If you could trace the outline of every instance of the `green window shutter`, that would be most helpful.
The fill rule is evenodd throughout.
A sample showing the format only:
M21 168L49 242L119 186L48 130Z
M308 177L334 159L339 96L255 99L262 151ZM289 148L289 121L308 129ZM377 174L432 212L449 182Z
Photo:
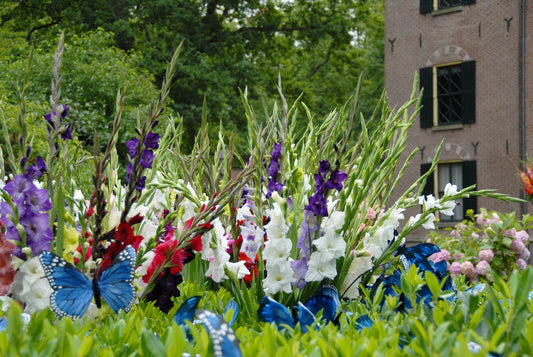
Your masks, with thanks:
M422 107L420 113L420 122L421 128L429 128L433 126L433 67L426 67L424 68L420 68L419 72L420 84L420 88L423 89L423 94L421 103Z
M463 0L463 5L468 5L475 4L476 1L474 0Z
M434 195L434 172L428 176L424 187L422 193L423 195L427 196L431 194ZM431 163L425 163L421 164L421 176L428 172L431 167Z
M463 185L464 188L477 184L477 178L476 161L463 161L462 173ZM468 198L463 198L463 211L466 218L466 213L468 209L472 209L477 214L477 196L471 196Z
M433 11L433 0L420 0L420 13L422 14L429 13Z
M462 98L463 111L462 114L462 122L470 124L475 122L475 71L475 61L466 61L461 64L461 69L463 85Z

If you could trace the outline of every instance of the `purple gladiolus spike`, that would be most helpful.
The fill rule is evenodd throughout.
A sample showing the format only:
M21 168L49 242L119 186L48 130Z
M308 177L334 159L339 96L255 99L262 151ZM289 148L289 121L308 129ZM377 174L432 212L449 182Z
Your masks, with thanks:
M42 176L42 173L37 166L33 165L30 165L26 171L26 172L33 180L37 179Z
M160 138L161 137L157 134L152 132L149 132L146 137L144 143L147 149L148 148L153 150L157 150L159 146L158 141Z
M26 192L28 191L34 186L31 179L29 175L25 174L21 175L16 175L10 182L5 185L4 190L9 193L12 198L16 201L23 199Z
M279 167L277 162L273 161L271 161L269 167L268 171L268 175L272 178L276 178L277 175L279 171Z
M271 153L271 158L268 170L269 179L268 186L268 190L266 196L268 198L270 198L273 192L279 192L283 190L283 186L277 179L278 174L279 170L279 163L278 161L280 157L281 145L275 142L274 147Z
M318 172L322 174L327 174L330 170L330 164L328 160L322 160L321 162L320 160Z
M309 205L305 206L305 209L312 212L317 216L319 215L323 217L327 217L328 215L326 201L325 197L321 194L316 194L312 196L311 196L309 200Z
M53 115L57 114L53 110L53 112L45 114L44 117L46 121L47 121L49 125L47 129L49 133L52 129L50 128L55 129L55 125L53 121L52 120L52 115ZM67 139L72 139L70 128L70 124L66 124L68 125L67 131L61 135L64 140ZM60 120L60 121L65 118L68 114L68 107L65 105L61 105L63 109L61 113Z
M42 175L46 170L46 165L42 157L38 156L36 160L36 165L30 165L27 170L27 174L34 180L37 179L42 176Z
M137 150L139 145L139 141L137 138L133 138L126 142L126 145L128 149L128 153L130 157L130 158L134 159L135 158L137 154Z
M27 191L25 197L27 210L33 214L37 214L43 211L48 210L52 208L51 204L48 198L48 191L45 189L38 189L37 187L33 186L31 190Z
M333 171L335 172L331 172L328 182L326 183L326 187L329 189L335 189L339 191L343 188L342 182L347 178L347 174L340 171Z
M31 215L26 214L22 219L21 217L20 223L24 228L26 233L27 239L27 245L31 248L34 255L39 253L38 252L43 249L46 250L46 248L50 249L50 243L53 239L51 227L50 229L49 224L49 214L29 214Z
M26 157L25 157L21 159L20 164L20 168L23 169L24 169L25 166L27 162L28 158Z
M38 156L36 160L37 167L43 172L47 170L46 165L44 159L40 156Z
M61 119L64 119L67 115L68 117L68 112L69 108L65 105L63 103L62 108L63 106L63 110L61 114Z
M141 176L137 181L135 185L135 187L139 192L143 192L142 191L145 187L146 180L146 176Z
M279 159L281 151L281 145L278 143L274 143L274 148L271 153L271 160L273 160L277 162Z
M129 182L129 180L133 170L133 166L132 163L129 163L127 169L126 178L126 182Z
M303 259L307 259L310 255L311 249L311 242L319 228L318 223L317 216L312 212L308 210L304 210L302 223L301 226L302 230L299 237L297 244L297 248L301 249L301 254Z
M140 164L143 168L147 169L152 167L152 164L155 156L154 155L152 151L147 149L144 149L142 152L140 160Z
M294 260L290 262L291 268L292 269L294 273L295 279L298 283L297 287L302 290L306 283L304 278L307 273L308 267L307 262L304 258L299 260Z
M64 125L65 129L65 131L61 134L61 138L64 140L70 139L71 141L72 137L72 132L70 123L68 123Z
M324 193L325 183L323 176L319 173L318 173L314 175L315 181L315 193L320 194Z

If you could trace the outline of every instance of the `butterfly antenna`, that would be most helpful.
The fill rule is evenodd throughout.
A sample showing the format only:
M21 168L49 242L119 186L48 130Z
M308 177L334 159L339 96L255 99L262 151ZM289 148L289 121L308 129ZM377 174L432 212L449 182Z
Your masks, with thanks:
M344 291L340 296L339 299L343 299L343 298L348 291L355 283L357 281L361 278L366 274L370 272L372 272L378 267L372 267L372 268L362 273L353 280Z

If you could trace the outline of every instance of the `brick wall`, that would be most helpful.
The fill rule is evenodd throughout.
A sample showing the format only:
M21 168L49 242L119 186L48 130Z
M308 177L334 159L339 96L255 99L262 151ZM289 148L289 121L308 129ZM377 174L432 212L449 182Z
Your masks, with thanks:
M445 140L440 157L441 161L458 160L476 160L478 189L493 189L519 198L523 191L517 172L519 168L521 135L520 128L520 1L500 0L482 0L473 5L453 9L460 10L442 14L419 14L420 0L385 0L385 83L391 107L400 105L408 99L415 74L420 68L455 61L476 60L476 122L470 125L466 124L460 129L435 131L431 128L421 129L418 120L410 130L410 137L406 155L417 147L422 150L416 156L401 183L398 192L403 192L420 174L420 165L431 160L440 141ZM515 210L520 214L521 204L509 204L486 198L480 198L477 206L507 212ZM527 103L528 122L527 131L529 153L533 158L533 100L530 94ZM533 93L533 69L530 64L527 71L527 92ZM528 61L533 57L533 36L527 36ZM529 33L533 29L532 10L528 7L527 22ZM407 214L420 213L418 208ZM529 206L529 212L533 214L533 206Z

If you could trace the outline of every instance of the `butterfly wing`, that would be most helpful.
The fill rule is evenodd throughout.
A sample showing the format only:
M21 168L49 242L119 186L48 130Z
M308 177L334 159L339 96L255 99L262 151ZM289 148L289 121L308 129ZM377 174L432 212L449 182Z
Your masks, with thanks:
M335 286L331 285L321 285L317 293L310 297L305 303L305 307L310 310L313 315L316 315L319 311L323 310L322 317L328 322L334 322L336 318L337 312L340 307L340 301L339 297L338 292Z
M294 329L295 323L291 313L287 307L283 305L271 298L266 295L262 300L259 307L258 312L258 316L260 320L266 322L270 323L275 322L279 329L283 329L283 325L286 325Z
M232 312L231 319L228 323L229 326L232 326L234 323L237 317L238 313L238 305L236 301L234 300L230 300L226 306L223 314L223 318L225 318L226 314L228 314L230 310Z
M297 304L296 308L298 312L298 321L300 324L303 332L305 333L308 331L308 327L313 324L316 320L316 318L314 314L303 304L299 301L298 302L298 306ZM316 328L316 330L320 328L318 324L317 323Z
M49 252L41 251L39 254L39 259L44 270L48 281L53 291L50 297L50 305L52 310L60 317L68 316L75 317L80 317L84 315L94 295L91 281L71 264L58 256Z
M411 247L400 247L399 251L400 255L400 259L405 271L409 270L410 266L414 264L422 271L429 271L434 273L436 269L427 258L440 250L436 245L429 243L421 243Z
M174 321L179 325L186 326L185 321L193 322L195 317L197 307L202 296L194 296L189 298L182 303L176 312L174 316Z
M361 315L357 318L355 322L355 326L356 330L360 331L364 328L369 328L373 326L373 322L367 314L363 315Z
M128 313L131 308L135 299L135 288L132 283L135 275L136 255L135 251L131 246L127 246L115 259L109 268L102 272L98 285L102 298L112 309L116 314L121 309Z
M214 356L219 357L233 356L237 357L242 356L238 341L231 327L226 323L222 317L208 310L198 310L197 317L199 321L206 329L211 338L213 345Z

